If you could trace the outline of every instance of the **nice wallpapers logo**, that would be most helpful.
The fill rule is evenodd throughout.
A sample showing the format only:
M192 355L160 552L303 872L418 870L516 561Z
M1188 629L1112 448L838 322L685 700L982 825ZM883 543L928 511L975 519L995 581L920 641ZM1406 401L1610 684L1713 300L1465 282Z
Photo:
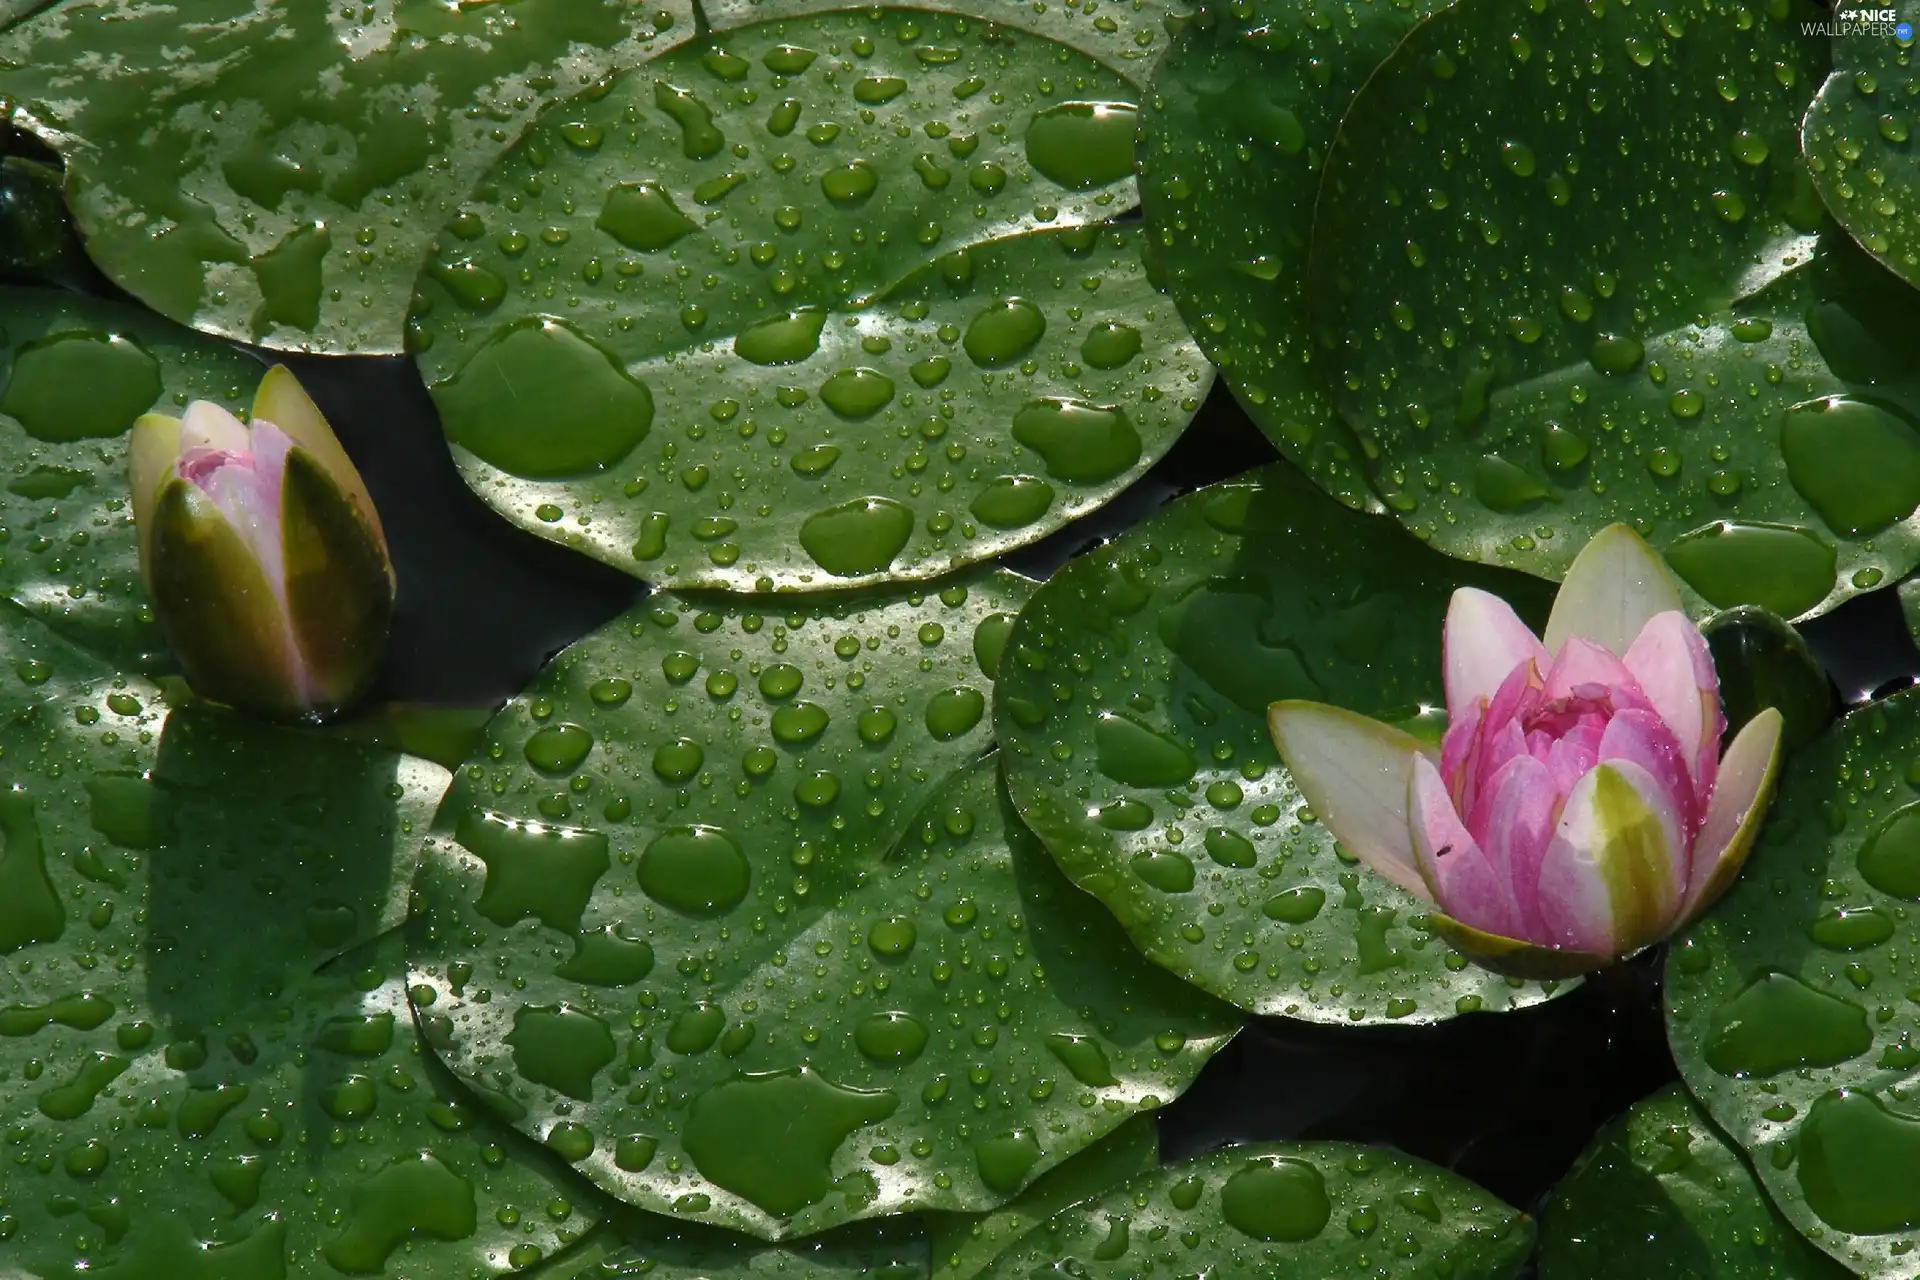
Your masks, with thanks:
M1836 9L1830 4L1815 0L1816 7L1831 10L1825 20L1802 22L1801 26L1803 35L1830 37L1864 36L1896 39L1904 42L1913 39L1914 29L1912 23L1903 17L1898 9L1846 7Z

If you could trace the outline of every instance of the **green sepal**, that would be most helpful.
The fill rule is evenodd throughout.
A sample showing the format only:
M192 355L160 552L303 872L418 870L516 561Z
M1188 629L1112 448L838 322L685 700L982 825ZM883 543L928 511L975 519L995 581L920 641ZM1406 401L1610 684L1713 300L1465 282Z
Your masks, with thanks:
M393 610L393 590L382 544L342 487L310 452L297 446L287 454L282 493L282 543L285 557L287 606L292 628L319 704L310 709L324 716L352 704L370 685L383 657Z
M285 620L265 573L250 548L201 489L178 476L162 486L154 517L151 585L160 622L191 685L200 696L264 714L296 719L309 711L300 695Z

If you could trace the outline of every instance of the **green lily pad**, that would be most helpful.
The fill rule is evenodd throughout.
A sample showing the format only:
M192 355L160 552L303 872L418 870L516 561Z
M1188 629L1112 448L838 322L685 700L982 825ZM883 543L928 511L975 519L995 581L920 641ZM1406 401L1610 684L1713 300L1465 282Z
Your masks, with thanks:
M1098 1143L1048 1172L1003 1208L986 1214L931 1213L920 1215L929 1232L934 1280L970 1280L985 1270L1004 1249L1056 1214L1159 1166L1159 1150L1155 1116L1139 1115L1121 1125Z
M1833 67L1804 118L1800 139L1815 186L1831 214L1868 252L1909 283L1920 283L1920 236L1916 236L1912 212L1920 194L1920 167L1910 141L1913 122L1912 97L1916 89L1913 39L1899 40L1888 30L1838 33L1831 42ZM1842 8L1833 18L1844 19L1848 13Z
M1243 1276L1366 1276L1392 1280L1441 1275L1458 1280L1505 1280L1518 1274L1535 1240L1531 1220L1470 1182L1419 1160L1381 1149L1332 1142L1268 1144L1228 1148L1135 1178L1101 1197L1060 1214L998 1257L983 1280L1028 1280L1059 1275L1089 1280L1132 1280L1149 1274Z
M1912 1098L1920 1080L1920 1021L1907 994L1920 988L1908 935L1920 880L1920 693L1903 693L1850 714L1790 762L1769 820L1741 877L1720 904L1673 943L1665 972L1669 1038L1686 1084L1723 1131L1749 1154L1764 1186L1795 1228L1858 1275L1890 1279L1912 1275L1911 1250L1920 1239L1920 1113Z
M1142 210L1165 284L1198 341L1257 425L1286 456L1352 508L1382 509L1366 477L1363 451L1338 414L1310 331L1306 270L1321 169L1355 92L1417 22L1445 5L1440 0L1346 6L1264 0L1204 10L1182 29L1158 67L1143 122Z
M72 639L149 671L164 661L164 644L138 576L136 541L126 495L125 435L137 417L151 410L176 413L191 399L212 400L238 410L248 402L261 374L257 363L222 343L208 340L136 308L50 291L0 286L0 593Z
M113 0L105 5L57 3L0 36L0 96L12 101L15 121L59 147L67 162L69 195L92 257L114 281L164 315L206 331L289 350L372 353L397 352L413 280L433 227L545 105L577 92L694 30L693 8L680 0L524 0L512 6L399 0L349 11L273 0L197 0L186 10ZM196 32L189 51L176 38L184 22Z
M1670 1085L1606 1126L1561 1183L1541 1220L1539 1269L1542 1280L1844 1280L1850 1273L1802 1239L1765 1197L1750 1168L1682 1088Z
M762 1242L701 1223L679 1222L651 1215L625 1214L598 1229L573 1253L537 1274L548 1280L625 1280L642 1275L651 1280L713 1280L717 1277L777 1276L782 1280L925 1280L928 1274L926 1239L909 1219L898 1218L855 1224L790 1244Z
M1009 637L994 708L1011 792L1023 816L1074 882L1106 903L1148 957L1206 990L1250 1011L1334 1024L1440 1021L1467 1012L1525 1007L1568 987L1511 981L1469 964L1429 928L1426 904L1347 858L1305 808L1265 728L1266 706L1286 697L1329 701L1436 738L1441 730L1440 627L1452 589L1473 584L1505 596L1533 623L1544 618L1552 593L1536 579L1460 563L1426 550L1385 519L1349 511L1283 463L1185 497L1110 544L1069 564L1037 591Z
M411 867L448 772L424 761L189 706L169 707L164 690L65 641L9 602L0 605L0 892L0 1116L11 1154L0 1247L23 1274L202 1278L380 1273L399 1252L436 1274L497 1275L553 1252L592 1223L557 1176L501 1145L518 1135L495 1131L417 1042L395 933L377 934L403 919Z
M1788 619L1815 613L1902 575L1920 559L1920 422L1901 334L1915 297L1838 237L1816 238L1822 214L1796 151L1801 113L1826 69L1825 45L1798 32L1799 10L1716 1L1687 12L1626 4L1538 10L1500 0L1465 0L1416 28L1357 96L1326 169L1311 275L1324 363L1344 414L1368 450L1375 489L1409 529L1448 553L1557 577L1599 527L1631 519L1700 595L1717 607L1757 603ZM1594 65L1571 75L1554 49L1596 50ZM1657 117L1661 126L1628 148L1621 133Z
M998 794L986 704L1001 637L1029 584L1009 574L976 574L933 595L882 594L791 602L786 617L762 617L749 600L661 595L566 651L494 721L442 810L417 887L414 983L436 995L427 1024L444 1059L510 1118L628 1204L781 1239L904 1209L987 1210L1140 1111L1172 1099L1234 1030L1238 1019L1142 962L1099 905L1072 891Z
M676 48L598 94L550 111L449 223L421 280L413 342L463 473L482 498L520 525L635 574L680 585L770 591L932 577L1034 540L1105 501L1160 457L1197 409L1213 376L1170 303L1156 293L1140 260L1138 228L1099 224L1131 203L1136 87L1105 64L1056 42L952 15L877 9L762 24Z

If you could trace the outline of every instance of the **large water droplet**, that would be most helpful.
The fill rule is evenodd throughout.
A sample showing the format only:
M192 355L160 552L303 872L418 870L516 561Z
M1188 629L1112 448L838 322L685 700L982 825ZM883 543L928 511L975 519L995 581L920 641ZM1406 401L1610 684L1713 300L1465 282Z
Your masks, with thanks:
M1796 1176L1809 1206L1822 1220L1842 1231L1875 1236L1907 1229L1920 1223L1920 1185L1911 1172L1920 1165L1920 1121L1892 1114L1875 1095L1850 1090L1829 1092L1815 1101L1798 1131Z
M1681 537L1664 553L1670 566L1710 603L1725 608L1745 603L1759 605L1789 620L1820 603L1834 586L1836 555L1833 547L1808 530L1781 525L1720 522Z
M1072 399L1048 398L1030 402L1016 413L1011 427L1016 441L1040 454L1049 476L1068 482L1095 483L1114 478L1138 463L1142 449L1141 438L1124 411L1118 406L1104 407Z
M515 1070L528 1081L548 1087L580 1101L591 1101L593 1077L614 1060L616 1045L605 1021L571 1006L522 1006L515 1011L512 1028L503 1039L512 1048Z
M470 810L459 817L454 839L487 866L486 880L474 910L503 928L531 916L550 928L570 933L576 930L598 880L610 867L608 839L603 833L510 821L485 812Z
M854 1130L892 1116L899 1102L891 1091L865 1092L838 1086L804 1065L783 1071L740 1075L700 1095L691 1106L682 1143L702 1176L773 1214L788 1216L825 1196L833 1184L832 1156ZM773 1132L781 1135L778 1143L766 1141Z
M913 529L913 512L902 504L884 497L865 497L812 514L802 524L799 537L803 549L821 568L838 577L851 577L880 572L889 567L908 542Z
M1029 1172L1044 1154L1037 1138L1031 1129L1017 1128L1008 1133L977 1142L975 1146L976 1163L982 1180L990 1189L1003 1195L1010 1195L1021 1188Z
M734 350L739 357L759 366L775 366L803 361L816 352L827 315L823 310L804 310L751 325L734 338Z
M38 440L56 443L120 436L161 398L163 387L158 362L131 338L94 332L66 332L39 338L25 344L17 353L0 402L0 412L16 418L28 434Z
M1084 190L1121 180L1133 174L1138 108L1128 102L1064 102L1038 112L1029 126L1025 137L1027 157L1034 169L1061 186Z
M648 897L681 914L699 917L723 914L745 898L750 884L752 868L736 841L722 829L710 826L688 826L669 829L653 838L641 855L638 871L639 884Z
M924 1049L929 1037L925 1026L906 1012L886 1012L869 1016L858 1024L855 1031L855 1043L860 1052L870 1059L891 1065L909 1062L918 1057Z
M1045 333L1047 324L1044 312L1026 299L1010 297L1002 299L977 313L970 322L962 338L963 348L976 365L985 368L998 368L1016 362L1036 345Z
M427 1150L395 1157L380 1170L354 1187L350 1207L340 1232L325 1246L324 1255L334 1269L347 1274L381 1274L391 1253L414 1236L448 1241L462 1240L475 1233L477 1218L474 1187ZM237 1269L220 1274L248 1278L256 1273Z
M1108 1087L1117 1083L1106 1054L1098 1039L1090 1035L1071 1033L1053 1033L1046 1038L1047 1048L1081 1084L1091 1087Z
M490 337L454 376L432 388L449 439L499 469L533 479L560 478L607 467L619 461L646 437L654 415L652 395L644 384L630 377L611 355L569 327L556 321L530 318Z
M593 735L582 726L567 723L544 726L531 735L524 747L524 755L535 768L554 774L569 774L583 762L594 746Z
M1095 730L1098 769L1109 778L1130 786L1164 788L1182 785L1192 778L1196 765L1195 759L1185 745L1120 712L1102 711L1097 718Z
M1840 395L1793 406L1783 417L1781 447L1791 483L1833 530L1850 537L1867 537L1912 514L1920 502L1920 434L1906 417L1891 408Z
M968 506L971 513L983 523L993 528L1008 529L1024 527L1038 520L1052 505L1056 493L1051 485L1036 477L1020 475L999 476L982 489Z
M1893 811L1869 839L1857 856L1857 867L1862 877L1871 887L1897 898L1920 901L1920 803L1912 803Z
M1865 1053L1874 1041L1865 1010L1850 1001L1819 991L1793 975L1770 971L1752 982L1715 1012L1714 1029L1703 1054L1709 1066L1722 1075L1767 1076L1795 1068L1831 1066Z
M1321 1173L1313 1165L1293 1158L1273 1157L1249 1163L1229 1178L1221 1190L1221 1213L1230 1226L1253 1239L1277 1242L1302 1242L1318 1236L1331 1218L1332 1208Z
M665 189L652 182L619 184L608 192L595 225L628 248L643 252L652 252L664 249L699 229L698 224L679 209Z
M895 385L885 374L870 368L860 367L840 370L828 378L820 389L820 399L836 414L851 421L870 417L886 407L894 399Z

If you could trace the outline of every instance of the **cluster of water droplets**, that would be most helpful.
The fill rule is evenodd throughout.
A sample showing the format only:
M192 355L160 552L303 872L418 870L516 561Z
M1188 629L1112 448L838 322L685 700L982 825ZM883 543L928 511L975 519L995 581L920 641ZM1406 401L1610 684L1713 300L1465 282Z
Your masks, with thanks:
M1739 1138L1774 1197L1801 1231L1852 1266L1887 1275L1910 1246L1917 1203L1904 1170L1920 1157L1920 1121L1909 1118L1920 1079L1920 1027L1913 1015L1914 902L1920 901L1920 742L1913 700L1903 695L1847 717L1835 732L1794 758L1760 844L1725 904L1675 945L1668 964L1670 1029L1684 1076L1718 1122Z
M1053 1218L1001 1256L982 1275L985 1280L1004 1280L1056 1273L1101 1280L1161 1273L1259 1274L1279 1268L1309 1268L1318 1275L1383 1275L1414 1266L1440 1274L1493 1275L1518 1264L1532 1248L1533 1230L1525 1218L1463 1179L1403 1155L1338 1143L1277 1144L1230 1148L1139 1176Z

